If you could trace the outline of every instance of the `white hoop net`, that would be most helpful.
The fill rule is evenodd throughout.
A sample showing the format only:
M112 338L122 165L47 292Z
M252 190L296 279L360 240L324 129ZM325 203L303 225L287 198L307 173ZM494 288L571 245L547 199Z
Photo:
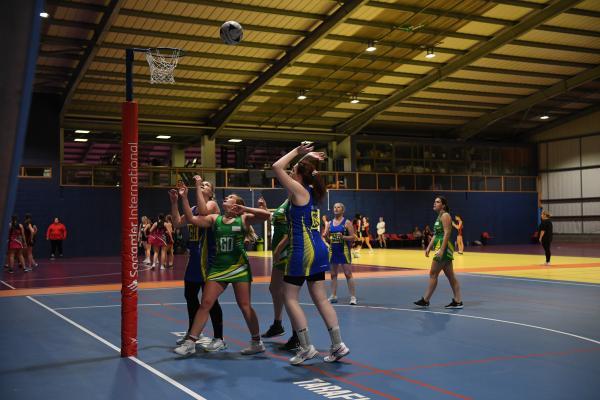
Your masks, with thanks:
M148 49L146 52L146 56L150 69L150 83L168 83L173 84L175 83L174 76L174 71L182 54L181 49Z

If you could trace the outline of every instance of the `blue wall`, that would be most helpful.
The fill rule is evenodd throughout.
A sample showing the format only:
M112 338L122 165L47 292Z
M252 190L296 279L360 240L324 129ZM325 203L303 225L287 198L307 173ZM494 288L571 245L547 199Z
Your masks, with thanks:
M45 231L55 215L60 217L67 227L70 235L65 243L65 256L86 256L117 255L119 251L120 192L118 188L59 187L59 103L56 97L36 95L33 99L31 116L23 161L24 165L53 166L53 179L19 179L15 211L21 219L26 212L32 213L40 232L35 252L38 257L48 257L49 246L45 240ZM537 193L460 193L443 193L448 199L452 214L461 214L465 222L465 240L471 242L479 238L481 232L488 231L494 238L492 243L499 244L528 243L530 235L536 229L537 211ZM391 192L331 190L329 194L329 208L337 201L346 204L346 215L350 217L358 212L370 218L373 234L379 216L384 216L388 233L407 233L417 224L421 229L426 224L432 225L436 217L431 209L435 195L431 192ZM154 216L171 211L166 189L140 189L140 215ZM216 195L219 202L229 193L235 192L244 198L248 206L262 194L271 209L282 203L287 195L282 189L253 190L217 190ZM321 206L322 212L330 215L326 198Z

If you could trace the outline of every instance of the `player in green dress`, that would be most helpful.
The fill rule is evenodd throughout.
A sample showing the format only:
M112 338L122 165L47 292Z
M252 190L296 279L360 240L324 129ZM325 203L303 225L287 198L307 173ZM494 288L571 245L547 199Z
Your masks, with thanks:
M260 338L258 319L254 310L251 305L251 285L252 277L249 260L244 247L244 238L251 224L264 222L270 217L270 213L262 209L245 207L242 198L234 194L227 196L223 203L224 215L213 214L205 216L193 216L187 196L187 187L181 187L178 192L182 199L183 210L187 221L202 228L213 228L216 244L216 254L214 262L211 266L202 295L201 303L185 342L174 350L177 354L186 355L195 353L195 343L203 329L208 319L209 311L214 303L224 291L229 283L232 283L237 303L243 315L251 335L250 346L240 351L244 355L249 355L264 352L265 348Z
M451 309L459 309L463 308L460 286L453 269L453 259L454 247L450 239L452 228L452 222L446 198L442 196L435 197L433 210L439 214L434 225L434 238L430 242L425 252L425 256L428 257L432 247L435 252L431 266L429 277L429 284L424 296L413 304L422 307L428 307L430 299L437 286L439 273L443 270L451 286L454 296L451 302L444 308Z

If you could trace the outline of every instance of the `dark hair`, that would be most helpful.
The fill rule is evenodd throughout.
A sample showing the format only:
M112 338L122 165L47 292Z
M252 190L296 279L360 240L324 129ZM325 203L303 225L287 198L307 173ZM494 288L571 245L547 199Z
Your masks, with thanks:
M311 185L313 189L313 195L316 203L320 203L324 196L325 196L326 190L325 186L316 170L315 166L311 163L305 160L301 160L297 165L297 174L302 177L302 182L307 185Z
M19 225L18 221L18 217L15 213L11 218L10 229L18 229Z
M234 193L232 193L228 196L233 196L235 199L236 204L239 205L245 206L245 202L243 198L240 196Z
M27 224L32 224L33 226L32 217L30 213L26 213L24 217L24 222L27 226Z
M157 228L164 229L164 226L165 218L163 214L159 214L157 218Z
M443 206L444 211L445 211L449 213L450 211L447 199L443 196L439 195L435 197L440 200Z
M165 218L167 222L171 222L170 223L172 222L172 218L170 214L167 214Z

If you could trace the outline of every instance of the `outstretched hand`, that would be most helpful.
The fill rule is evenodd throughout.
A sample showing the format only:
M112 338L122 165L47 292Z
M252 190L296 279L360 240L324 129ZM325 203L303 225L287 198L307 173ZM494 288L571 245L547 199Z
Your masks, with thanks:
M188 190L187 186L183 185L179 187L178 192L179 196L181 196L183 198L187 198Z
M196 187L197 186L200 186L202 184L203 180L201 176L197 175L196 174L193 178L195 182Z
M297 150L298 154L302 156L310 153L313 152L314 148L314 147L311 142L311 144L304 143L297 147Z
M168 192L168 193L171 203L176 203L178 199L178 191L175 189L170 189Z
M312 151L305 156L316 160L321 161L325 160L327 157L325 153L323 152L316 152Z

